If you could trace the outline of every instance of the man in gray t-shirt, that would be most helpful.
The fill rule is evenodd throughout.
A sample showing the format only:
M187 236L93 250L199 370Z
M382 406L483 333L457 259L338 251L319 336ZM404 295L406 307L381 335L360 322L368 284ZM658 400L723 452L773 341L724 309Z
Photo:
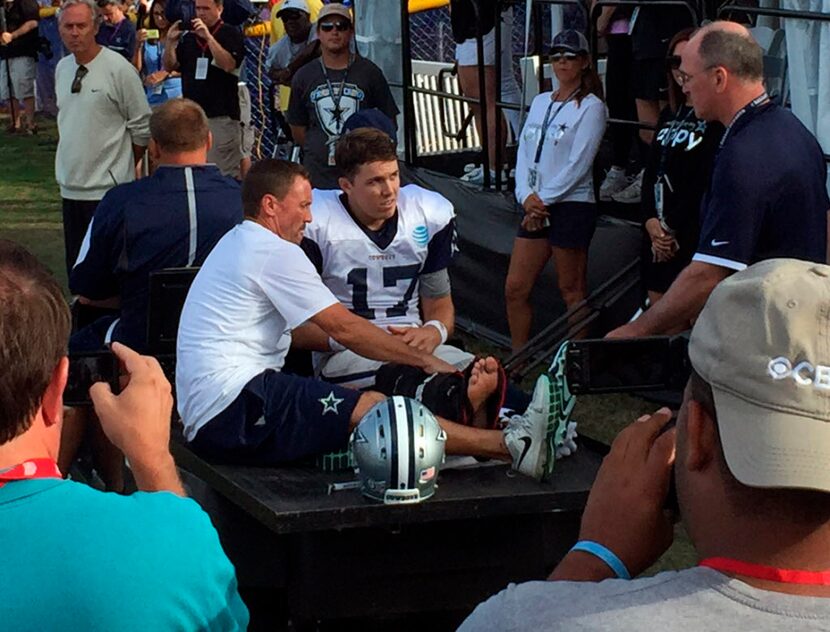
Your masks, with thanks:
M316 28L321 47L321 57L309 62L297 71L291 82L291 94L287 116L295 142L303 147L303 164L311 175L313 187L320 189L336 189L339 174L334 164L334 147L349 116L362 109L377 108L394 121L399 113L387 82L381 70L369 60L351 53L350 47L353 31L349 10L340 4L329 4L324 6L318 17Z
M461 626L461 631L552 630L586 630L733 631L830 630L830 346L826 338L830 327L830 266L787 259L763 260L723 281L712 292L693 329L688 352L693 369L674 430L667 408L643 417L620 433L603 463L587 503L577 543L554 570L549 581L512 585L479 606ZM671 544L674 528L665 508L673 465L680 513L699 558L698 567L648 578L627 580L649 568Z

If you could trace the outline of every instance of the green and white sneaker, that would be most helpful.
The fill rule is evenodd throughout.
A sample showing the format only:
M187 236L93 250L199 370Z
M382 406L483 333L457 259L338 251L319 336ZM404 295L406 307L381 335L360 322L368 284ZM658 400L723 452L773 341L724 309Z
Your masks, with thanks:
M575 451L576 425L570 418L577 400L568 387L565 368L565 360L568 342L564 341L558 350L548 370L550 391L549 395L551 410L551 421L546 433L546 452L543 479L548 479L554 468L557 454L571 453Z
M505 443L512 457L512 466L514 470L540 481L545 472L547 459L553 457L548 455L549 451L546 446L553 440L549 437L550 428L554 426L551 401L551 384L548 376L542 373L537 380L529 406L523 415L515 415L508 420L504 432Z

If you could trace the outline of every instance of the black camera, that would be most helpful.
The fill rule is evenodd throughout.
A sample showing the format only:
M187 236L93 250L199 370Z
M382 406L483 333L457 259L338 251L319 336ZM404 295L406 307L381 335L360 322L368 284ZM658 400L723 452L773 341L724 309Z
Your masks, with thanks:
M683 390L692 368L688 358L688 338L684 336L656 336L632 339L590 339L570 341L566 355L566 375L569 387L574 394L594 394L667 390Z
M196 16L195 9L195 4L194 0L169 0L165 6L165 16L171 24L179 20L181 30L187 31L192 30L192 23Z
M574 395L656 391L661 390L682 391L691 373L691 365L688 355L688 337L680 335L675 337L661 336L627 339L588 339L569 342L565 359L565 373L569 389ZM665 506L674 516L680 516L673 470ZM663 433L674 427L676 419L672 419L663 429Z
M114 393L118 393L120 389L120 366L117 358L109 351L72 354L69 358L69 372L68 381L63 394L63 403L68 406L87 406L92 404L89 395L89 389L96 382L107 382Z

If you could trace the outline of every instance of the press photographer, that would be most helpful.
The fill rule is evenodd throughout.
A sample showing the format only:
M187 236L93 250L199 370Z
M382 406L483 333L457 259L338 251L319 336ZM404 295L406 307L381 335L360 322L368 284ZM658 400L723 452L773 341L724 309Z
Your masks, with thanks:
M183 2L177 4L182 10L168 30L163 60L165 71L181 71L183 96L193 100L203 108L207 116L214 143L208 155L208 161L216 164L224 174L239 178L242 156L239 97L237 88L239 69L245 57L243 34L239 29L222 21L223 0L195 0L193 7L196 16L189 20L191 4Z

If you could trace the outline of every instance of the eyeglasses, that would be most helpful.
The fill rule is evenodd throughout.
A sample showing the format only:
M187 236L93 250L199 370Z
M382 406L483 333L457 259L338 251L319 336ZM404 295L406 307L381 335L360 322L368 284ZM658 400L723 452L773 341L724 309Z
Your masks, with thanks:
M677 79L678 83L681 87L684 86L697 76L703 73L718 67L717 65L711 65L704 68L699 72L694 74L690 74L682 70L678 66L677 71Z
M338 21L340 22L326 22L319 25L320 30L324 32L330 32L335 29L340 32L344 32L350 30L351 24L347 22Z
M550 54L550 59L554 62L562 60L573 60L578 58L578 54L571 52L558 52Z
M71 85L71 93L76 94L80 92L82 85L82 81L88 73L88 69L84 65L79 65L76 71L73 81Z

